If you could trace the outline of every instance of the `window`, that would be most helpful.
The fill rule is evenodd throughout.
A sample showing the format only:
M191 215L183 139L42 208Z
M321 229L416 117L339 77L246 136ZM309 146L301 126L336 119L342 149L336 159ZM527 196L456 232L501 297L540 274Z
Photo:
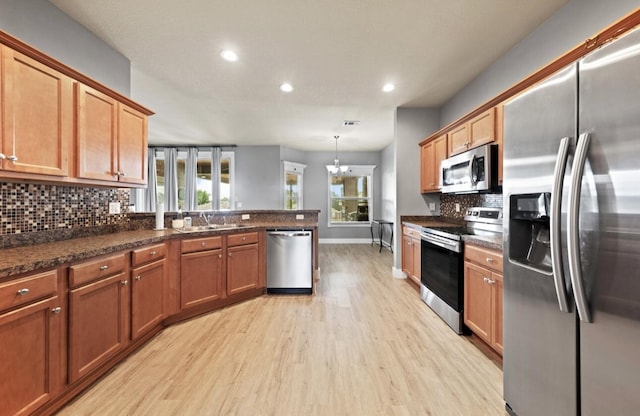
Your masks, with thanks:
M285 161L283 162L284 168L284 210L294 210L303 209L303 176L306 165Z
M339 176L328 173L329 191L329 226L352 225L364 225L369 226L373 213L373 200L372 193L373 171L376 166L350 166L347 172Z

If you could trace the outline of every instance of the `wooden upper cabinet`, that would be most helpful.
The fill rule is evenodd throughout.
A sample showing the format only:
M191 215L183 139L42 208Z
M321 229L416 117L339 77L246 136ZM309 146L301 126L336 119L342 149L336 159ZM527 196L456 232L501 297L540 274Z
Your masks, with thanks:
M479 146L489 143L494 142L496 138L496 108L493 107L452 130L448 134L448 138L449 156L454 155Z
M146 115L123 104L105 94L83 84L78 84L77 133L77 155L78 177L86 179L114 182L121 184L135 184L142 185L146 184L147 134L147 119Z
M0 161L0 170L63 177L69 176L70 155L73 141L73 88L74 80L43 64L5 46L0 46L3 61L1 83L3 120L0 152L7 158Z
M439 191L441 187L441 179L440 164L442 160L446 159L447 155L447 135L445 134L421 146L421 193Z
M117 164L119 175L119 182L146 185L147 145L147 118L144 114L129 107L123 104L119 104L118 113L118 160Z
M90 87L79 83L77 89L77 161L78 177L106 181L117 181L117 132L116 128L118 109L116 100Z

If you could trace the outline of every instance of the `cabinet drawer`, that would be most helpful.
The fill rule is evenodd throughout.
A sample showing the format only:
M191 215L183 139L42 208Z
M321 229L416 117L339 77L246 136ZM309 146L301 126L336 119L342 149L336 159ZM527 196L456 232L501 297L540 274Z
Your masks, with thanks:
M52 271L41 273L1 284L0 287L0 311L6 309L25 304L37 299L43 298L47 296L54 295L57 291L57 269Z
M227 238L227 244L229 247L247 244L256 243L258 242L258 232L252 232L250 233L244 233L228 235Z
M403 234L406 236L408 236L416 239L420 239L420 231L417 230L412 228L408 227L405 226L403 229Z
M133 267L163 258L165 257L166 253L166 249L164 244L159 244L150 246L143 248L134 250L132 253L132 265Z
M99 279L124 271L126 262L124 253L116 255L96 260L71 266L69 270L69 284L71 288Z
M181 243L182 254L183 253L195 252L220 248L222 247L222 236L216 236L214 237L208 237L195 239L183 240Z
M466 244L464 250L465 259L487 268L502 273L503 269L503 260L502 253L497 251Z

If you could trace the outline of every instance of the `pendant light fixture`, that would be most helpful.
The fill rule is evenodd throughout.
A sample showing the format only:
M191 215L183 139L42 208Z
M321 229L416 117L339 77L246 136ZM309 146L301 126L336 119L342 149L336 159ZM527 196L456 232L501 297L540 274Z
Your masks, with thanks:
M328 171L333 175L338 175L346 173L348 170L348 166L346 165L342 165L341 167L338 157L338 140L340 136L337 135L333 137L336 141L336 150L335 154L334 165L328 165L326 166Z

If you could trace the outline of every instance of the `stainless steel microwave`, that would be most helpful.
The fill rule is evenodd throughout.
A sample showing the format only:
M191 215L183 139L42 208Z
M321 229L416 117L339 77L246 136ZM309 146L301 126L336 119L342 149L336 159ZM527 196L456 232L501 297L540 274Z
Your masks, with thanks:
M497 190L498 184L497 176L498 170L498 145L494 144L489 144L475 148L442 161L441 166L441 180L443 193L471 193L492 191Z

